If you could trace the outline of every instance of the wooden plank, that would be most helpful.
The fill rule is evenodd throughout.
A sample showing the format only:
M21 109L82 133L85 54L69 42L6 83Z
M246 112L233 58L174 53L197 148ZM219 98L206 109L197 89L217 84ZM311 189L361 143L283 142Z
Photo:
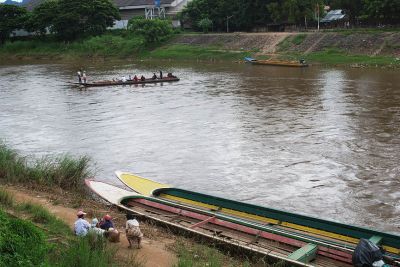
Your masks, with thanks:
M190 227L190 228L194 228L199 227L209 222L210 222L216 218L215 216L211 217L210 217L202 221L191 226Z
M288 258L291 259L302 262L307 263L315 259L317 252L318 245L312 244L310 243L300 248L289 255Z

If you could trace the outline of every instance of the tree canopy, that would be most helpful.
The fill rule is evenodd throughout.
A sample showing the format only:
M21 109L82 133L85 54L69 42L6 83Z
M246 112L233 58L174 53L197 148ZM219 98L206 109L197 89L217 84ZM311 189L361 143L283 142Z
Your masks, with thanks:
M26 19L26 15L27 13L26 9L15 5L1 4L0 5L0 43L3 44L9 37L11 33L15 30L24 28L24 20Z
M301 25L305 25L310 22L315 22L318 9L322 18L323 16L323 7L327 5L334 9L342 9L348 14L350 19L353 23L361 19L376 23L389 23L396 24L400 23L400 0L255 0L251 1L245 0L192 0L180 14L181 19L184 23L188 23L194 28L198 30L203 30L199 23L204 19L208 19L212 21L213 29L217 31L222 31L226 30L227 19L229 18L229 28L233 30L249 30L259 26L265 26L269 24L276 24L281 23Z
M119 10L108 0L87 0L83 1L79 0L48 0L39 5L33 10L29 25L31 30L37 31L43 33L47 29L54 33L59 39L67 41L76 39L83 36L98 35L106 31L107 27L113 26L115 20L120 19Z

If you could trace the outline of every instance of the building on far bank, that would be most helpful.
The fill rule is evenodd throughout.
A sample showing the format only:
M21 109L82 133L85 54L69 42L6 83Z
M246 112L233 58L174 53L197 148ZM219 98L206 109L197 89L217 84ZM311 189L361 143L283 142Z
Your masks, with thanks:
M114 4L117 6L120 11L121 17L121 21L117 22L114 28L121 28L126 27L129 19L136 16L142 16L148 19L159 18L168 18L172 20L173 26L178 27L180 26L180 21L175 17L185 6L190 0L161 0L157 1L151 0L113 0Z
M322 18L320 22L322 27L329 28L334 28L341 27L346 28L344 27L349 27L349 17L344 11L344 10L339 9L337 10L332 10L327 13L324 18Z
M119 9L121 16L121 20L116 22L114 28L126 28L129 19L136 16L141 16L149 19L158 18L167 18L171 19L174 26L179 27L181 22L175 17L186 5L190 0L112 0L115 6ZM32 0L26 3L26 7L28 10L32 10L38 5L45 1L43 0Z

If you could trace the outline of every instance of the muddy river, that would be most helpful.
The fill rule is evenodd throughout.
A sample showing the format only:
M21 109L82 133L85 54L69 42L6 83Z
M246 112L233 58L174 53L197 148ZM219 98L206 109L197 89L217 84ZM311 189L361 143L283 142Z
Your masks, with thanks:
M400 233L400 74L396 70L362 69L314 66L305 69L198 62L193 63L101 61L81 63L73 62L55 63L49 62L0 63L0 138L23 155L41 156L65 154L90 156L97 179L120 184L113 174L115 170L129 171L162 182L184 188L257 204L392 232ZM135 86L105 87L81 90L67 83L75 80L75 72L84 64L89 81L138 74L149 76L160 69L173 72L181 78L180 82Z

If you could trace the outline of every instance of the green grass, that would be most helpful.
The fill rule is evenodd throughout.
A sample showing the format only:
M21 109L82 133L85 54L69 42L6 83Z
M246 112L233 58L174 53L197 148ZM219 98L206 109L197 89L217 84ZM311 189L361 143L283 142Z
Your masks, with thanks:
M298 34L294 36L291 41L292 43L292 44L296 45L300 45L305 39L308 36L305 34Z
M178 261L175 267L201 267L205 266L214 267L230 266L235 267L244 267L251 266L248 260L236 260L230 257L225 255L217 249L206 245L200 244L187 243L184 239L180 239L176 241L173 249L176 253L178 257ZM261 266L267 266L266 264Z
M7 207L5 208L13 207L14 203L14 197L8 192L2 188L0 188L0 206Z
M143 57L147 57L163 59L186 60L227 60L242 59L246 54L246 52L241 52L237 53L222 49L218 47L207 47L191 45L180 45L175 44L171 45L167 45L156 49L150 52L145 53Z
M33 159L29 160L27 158L19 156L15 151L7 147L4 143L0 143L0 181L11 183L20 183L36 185L57 186L63 189L78 192L83 192L84 189L83 184L84 179L91 177L92 174L89 168L90 159L85 156L80 157L76 159L68 155L64 155L59 157L53 158L46 157L38 160Z
M89 235L82 238L76 238L70 245L63 253L62 258L56 260L57 266L62 267L78 266L87 267L104 267L117 266L114 259L116 253L116 249L110 246L104 238L100 238L97 236Z
M18 211L28 215L33 222L45 225L46 229L48 229L49 233L57 235L71 235L72 232L69 226L49 212L48 210L39 205L30 203L23 203L17 206Z
M44 57L60 57L65 58L88 57L119 57L134 56L144 49L145 45L145 41L142 37L125 34L118 35L109 33L103 35L76 41L72 43L67 43L59 42L49 38L43 40L39 39L19 41L9 42L0 47L0 55L7 56Z
M45 238L45 234L34 226L31 222L15 218L10 217L0 209L0 221L2 222L0 225L0 266L47 266L45 257L49 251L49 247L46 243Z
M338 49L332 48L331 49L327 49L323 51L310 53L310 54L303 57L309 62L315 62L327 64L361 64L371 66L382 66L384 65L396 67L400 66L400 61L392 57L386 56L375 56L375 57L364 55L350 55Z

